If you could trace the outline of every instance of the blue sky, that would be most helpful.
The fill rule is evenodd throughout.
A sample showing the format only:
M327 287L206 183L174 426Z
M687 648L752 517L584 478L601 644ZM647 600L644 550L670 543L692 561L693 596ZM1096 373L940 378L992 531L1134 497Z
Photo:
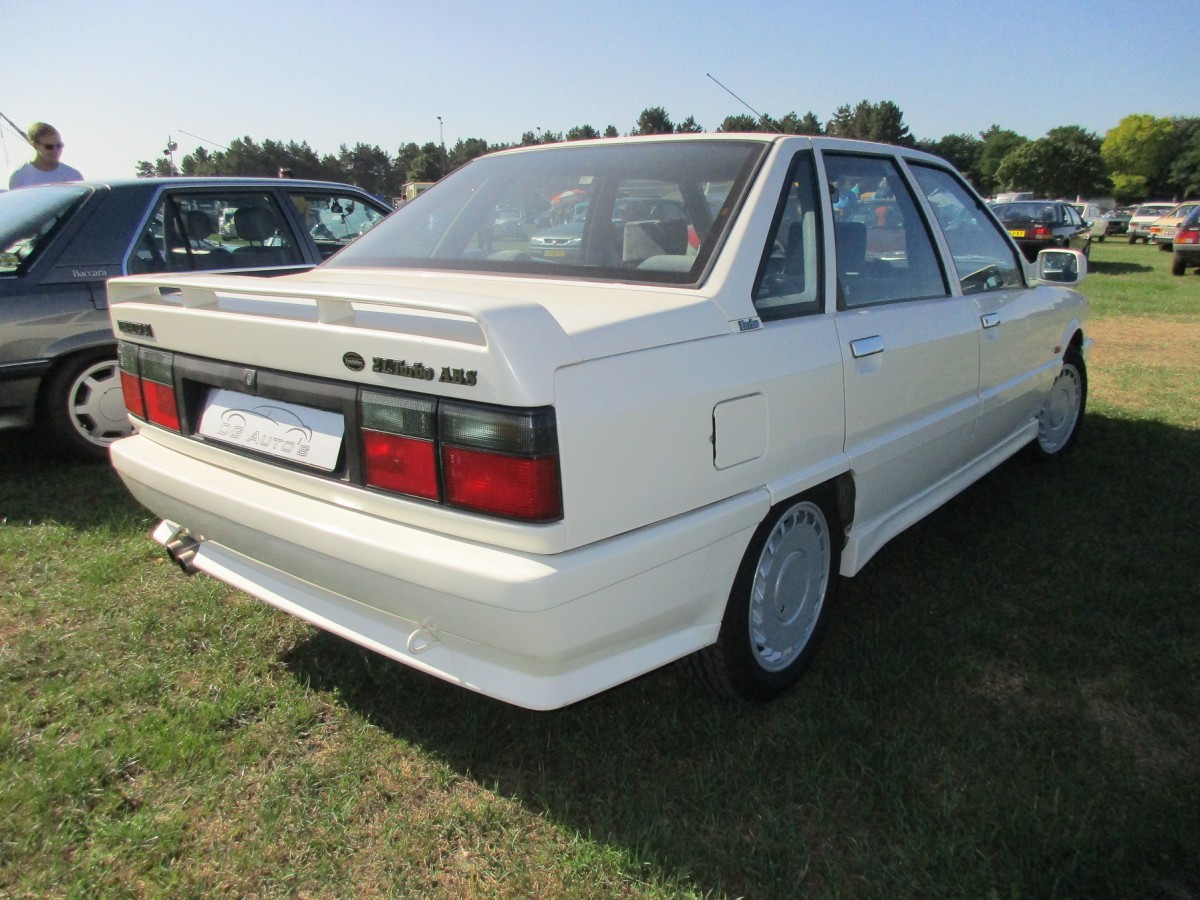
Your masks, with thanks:
M745 108L705 75L710 73L758 110L777 116L811 111L824 122L841 103L894 101L916 138L979 132L994 123L1035 139L1057 125L1076 124L1102 135L1128 113L1200 116L1200 23L1193 0L1161 4L1108 0L876 2L610 0L602 4L516 0L451 0L417 3L352 0L265 2L242 0L17 3L4 3L4 50L0 60L0 110L20 126L44 119L59 128L67 145L62 159L93 179L132 176L137 160L158 157L171 135L178 144L177 160L207 140L221 145L236 137L306 141L321 155L361 141L394 153L402 143L438 141L440 115L448 147L461 137L515 142L526 129L566 130L581 123L630 131L643 108L662 105L676 123L690 115L709 130ZM0 169L14 168L32 155L22 141L4 125Z

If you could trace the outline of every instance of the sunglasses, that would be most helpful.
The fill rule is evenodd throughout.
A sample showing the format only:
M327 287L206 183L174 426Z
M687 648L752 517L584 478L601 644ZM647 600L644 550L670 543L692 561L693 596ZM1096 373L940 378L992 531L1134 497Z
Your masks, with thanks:
M57 143L45 143L41 145L44 149L50 150L57 149L62 149L65 143L59 142Z

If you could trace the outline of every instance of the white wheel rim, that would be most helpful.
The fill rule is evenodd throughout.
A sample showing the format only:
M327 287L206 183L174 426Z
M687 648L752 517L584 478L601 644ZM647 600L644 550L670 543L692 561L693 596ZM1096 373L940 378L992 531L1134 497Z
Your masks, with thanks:
M831 545L827 521L818 504L806 501L791 508L775 525L766 541L758 561L751 590L749 616L749 636L754 657L765 671L775 672L786 669L800 656L812 636L825 599L831 560Z
M1079 417L1082 398L1082 385L1079 370L1073 365L1067 362L1055 380L1039 414L1038 443L1044 453L1053 454L1061 451L1069 440Z
M89 443L100 446L106 446L118 439L132 433L132 427L124 404L118 364L114 359L91 366L79 375L72 384L68 396L68 416L77 433Z

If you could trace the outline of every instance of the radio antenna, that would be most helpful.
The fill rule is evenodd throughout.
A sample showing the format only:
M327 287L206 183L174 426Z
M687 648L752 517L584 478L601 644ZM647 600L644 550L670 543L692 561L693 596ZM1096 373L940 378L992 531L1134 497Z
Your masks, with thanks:
M782 134L779 128L765 115L756 110L740 97L709 73L705 74L720 87L732 96L739 102L757 116L761 122L777 133Z
M12 128L16 134L20 135L27 143L36 148L36 146L33 141L29 138L25 131L18 126L7 116L0 112L0 118Z

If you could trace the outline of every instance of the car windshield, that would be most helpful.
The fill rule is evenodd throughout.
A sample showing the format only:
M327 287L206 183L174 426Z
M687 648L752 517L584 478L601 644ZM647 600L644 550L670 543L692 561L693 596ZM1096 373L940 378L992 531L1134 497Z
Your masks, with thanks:
M0 275L18 274L33 262L40 248L48 244L48 240L70 216L72 212L91 192L91 188L75 185L32 187L0 193Z
M331 268L368 267L439 269L676 284L698 284L716 251L751 177L770 144L735 139L690 141L586 142L505 153L480 158L456 171L400 209L326 264Z

